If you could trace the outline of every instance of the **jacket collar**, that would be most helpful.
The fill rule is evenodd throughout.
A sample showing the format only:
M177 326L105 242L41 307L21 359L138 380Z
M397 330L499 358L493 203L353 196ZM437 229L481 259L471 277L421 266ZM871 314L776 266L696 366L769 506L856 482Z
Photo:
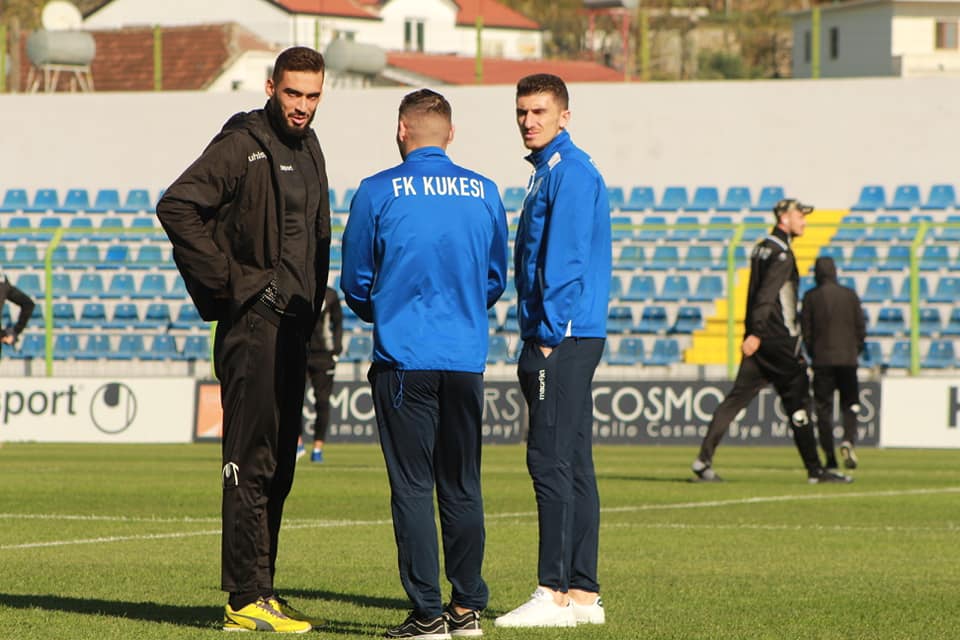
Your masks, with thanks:
M563 128L543 149L532 152L524 158L538 169L546 165L555 153L559 151L562 147L572 144L569 133Z
M790 248L792 237L778 226L774 227L769 236L780 244L784 245L785 249Z
M447 154L441 147L435 146L429 146L425 147L421 147L409 152L404 159L404 162L440 158L448 158Z

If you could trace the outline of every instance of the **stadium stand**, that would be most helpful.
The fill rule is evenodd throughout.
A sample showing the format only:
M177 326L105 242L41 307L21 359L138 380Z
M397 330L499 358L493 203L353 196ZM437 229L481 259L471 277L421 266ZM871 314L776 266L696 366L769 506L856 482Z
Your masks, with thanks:
M642 186L631 188L629 199L620 207L621 211L630 212L640 212L652 210L655 205L655 194L653 188Z
M739 212L749 210L752 204L751 192L749 187L743 186L734 186L728 188L726 195L722 203L716 207L716 210L722 212Z
M858 201L851 207L851 211L876 211L879 209L885 209L886 205L886 192L884 187L880 185L868 185L862 187Z
M660 212L666 212L675 213L685 209L688 205L688 193L686 187L680 186L667 186L664 191L661 200L655 205L654 210Z

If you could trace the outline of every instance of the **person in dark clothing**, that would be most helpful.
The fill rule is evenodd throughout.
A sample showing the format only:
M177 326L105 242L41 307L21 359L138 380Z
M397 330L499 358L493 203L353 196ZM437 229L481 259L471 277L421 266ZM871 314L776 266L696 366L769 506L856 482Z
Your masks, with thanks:
M856 469L858 461L854 448L856 442L857 416L859 409L859 389L857 376L858 356L864 349L866 333L865 321L860 299L855 291L838 283L835 263L831 257L818 257L814 266L816 286L804 295L801 308L801 325L805 347L812 360L814 397L820 446L824 453L827 469L837 469L837 461L834 449L833 423L832 419L834 392L839 391L844 436L840 448L845 468Z
M391 506L401 583L414 609L403 623L386 631L387 638L422 638L432 640L481 635L480 612L488 604L489 590L482 576L485 532L480 472L483 402L483 378L488 346L487 310L494 305L506 286L508 223L496 183L451 161L445 150L453 138L452 109L444 97L426 88L407 94L400 103L396 139L403 163L362 180L354 197L344 235L341 286L345 301L361 319L374 324L374 347L369 374L381 446L390 484ZM434 508L434 491L439 513L446 573L452 589L449 604L443 606L439 575L439 556Z
M314 390L316 418L314 424L314 436L311 461L315 463L322 463L324 443L330 420L330 400L337 361L342 350L342 310L340 300L335 290L327 286L320 317L317 321L308 345L307 364L308 377Z
M767 384L773 384L789 417L795 443L811 483L852 482L849 477L822 467L817 451L817 445L809 415L809 382L806 363L801 350L801 337L797 305L799 276L791 244L793 238L802 235L805 229L805 217L814 209L793 199L782 199L772 209L777 222L771 233L754 247L751 256L751 266L746 305L745 336L741 348L743 356L733 387L715 411L697 457L691 467L695 475L695 481L708 482L721 481L712 466L715 451L735 416L750 403Z
M14 345L28 322L35 308L35 303L27 294L11 284L5 274L0 273L0 312L8 300L20 307L16 322L12 326L0 327L0 353L2 353L2 345Z
M223 409L222 476L222 589L230 594L225 611L224 630L310 631L310 620L277 595L274 586L278 541L284 503L292 486L301 421L307 345L322 303L328 274L330 233L328 185L324 157L311 124L322 93L325 67L322 55L304 46L282 51L266 84L268 101L264 109L234 115L193 164L165 191L156 212L172 243L174 260L203 319L218 321L214 343L214 366L220 382Z

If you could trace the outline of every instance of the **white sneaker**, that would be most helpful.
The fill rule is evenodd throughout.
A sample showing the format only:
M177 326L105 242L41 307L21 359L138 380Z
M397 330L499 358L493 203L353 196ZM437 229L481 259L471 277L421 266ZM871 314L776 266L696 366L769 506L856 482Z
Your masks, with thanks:
M605 611L600 597L598 596L596 600L593 604L585 605L580 605L571 599L571 603L573 611L577 624L605 624Z
M527 602L515 609L495 619L493 624L497 627L573 627L577 625L577 621L571 601L565 608L555 603L552 595L547 591L538 587Z

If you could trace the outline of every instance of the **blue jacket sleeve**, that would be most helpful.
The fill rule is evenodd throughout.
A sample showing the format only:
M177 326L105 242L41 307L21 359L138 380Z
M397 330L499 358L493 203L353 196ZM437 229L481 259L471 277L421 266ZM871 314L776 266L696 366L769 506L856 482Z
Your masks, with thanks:
M371 299L375 266L375 237L376 227L372 203L365 184L361 183L351 203L349 216L343 235L342 265L340 285L346 304L365 322L373 322L373 313Z
M551 177L548 195L551 214L546 231L545 255L539 276L543 300L543 318L537 330L537 342L553 348L563 340L577 301L583 293L585 286L584 278L594 231L596 202L598 197L598 182L576 162L562 163L555 168Z
M508 234L506 216L504 206L497 190L493 211L494 221L494 234L490 248L487 294L487 308L492 307L501 296L506 286L506 280L508 253Z

